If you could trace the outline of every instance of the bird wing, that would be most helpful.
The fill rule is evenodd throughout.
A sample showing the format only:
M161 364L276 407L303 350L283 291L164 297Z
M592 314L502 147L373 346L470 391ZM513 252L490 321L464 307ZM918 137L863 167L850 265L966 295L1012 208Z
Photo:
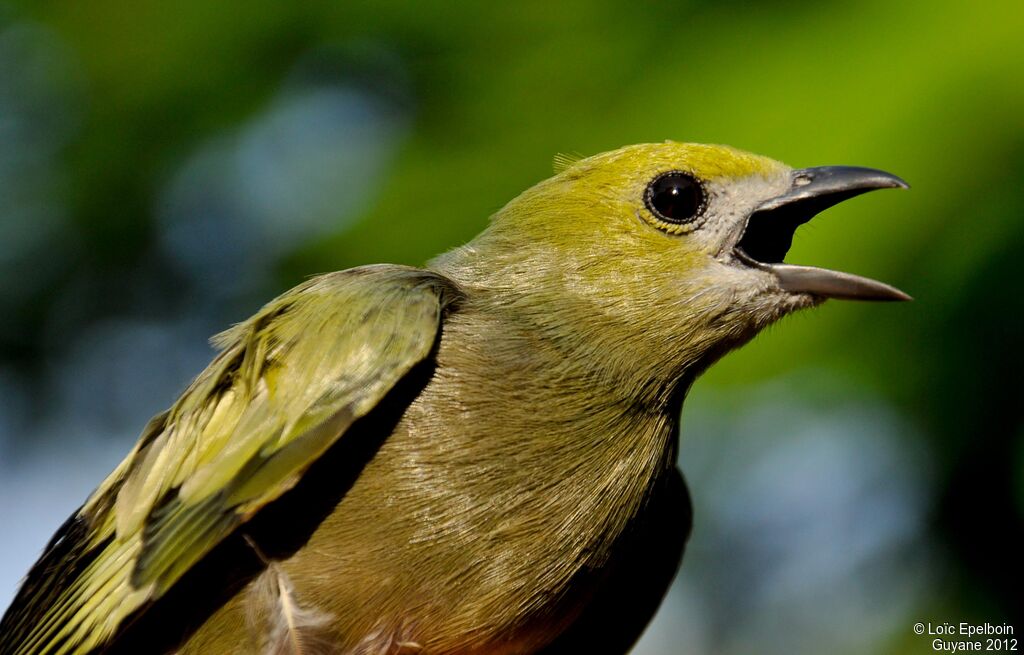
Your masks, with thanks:
M444 313L459 294L452 282L431 272L398 266L371 266L316 277L266 305L258 314L214 339L222 351L170 409L151 420L134 449L57 534L27 578L0 625L0 655L84 654L108 642L128 615L160 597L221 540L298 482L307 468L363 416L416 364L430 357L437 342Z

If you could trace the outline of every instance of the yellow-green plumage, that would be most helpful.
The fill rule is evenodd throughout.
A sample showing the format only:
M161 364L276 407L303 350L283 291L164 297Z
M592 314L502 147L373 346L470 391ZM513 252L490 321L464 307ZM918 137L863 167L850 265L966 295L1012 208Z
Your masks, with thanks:
M791 170L781 164L721 146L666 143L631 147L579 161L560 160L560 173L510 202L476 240L433 261L428 270L376 265L321 276L281 296L248 320L215 339L222 352L169 411L153 419L134 450L61 530L2 621L2 655L76 654L92 652L271 653L522 653L628 649L657 606L680 559L690 516L686 492L675 466L678 411L689 385L711 362L784 314L822 300L821 294L782 290L769 270L738 264L733 248L752 212L793 185ZM682 224L664 220L643 198L652 179L668 171L681 171L699 182L706 202L699 216ZM206 589L190 602L189 587L206 582Z

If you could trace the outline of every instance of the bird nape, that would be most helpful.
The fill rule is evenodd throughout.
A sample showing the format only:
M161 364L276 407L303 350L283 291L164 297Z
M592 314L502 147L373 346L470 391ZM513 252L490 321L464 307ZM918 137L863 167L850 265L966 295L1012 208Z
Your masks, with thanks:
M907 186L888 172L852 167L793 168L727 147L666 142L631 146L584 159L560 161L558 174L524 192L498 212L479 236L419 269L392 265L367 266L319 276L289 291L214 340L221 352L175 403L146 426L135 448L58 531L0 622L0 654L171 653L559 653L628 651L655 612L679 566L690 527L690 499L676 464L679 410L691 384L711 363L784 315L829 299L907 300L901 291L864 277L784 262L794 231L821 210L868 190Z

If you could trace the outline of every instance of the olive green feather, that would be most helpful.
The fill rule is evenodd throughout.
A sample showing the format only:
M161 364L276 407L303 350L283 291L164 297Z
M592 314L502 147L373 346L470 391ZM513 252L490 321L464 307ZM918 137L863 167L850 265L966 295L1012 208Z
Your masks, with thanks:
M354 420L366 414L389 389L434 348L445 307L459 296L447 280L425 271L394 266L373 266L320 276L265 306L258 314L214 339L222 351L169 411L155 418L132 453L97 490L50 547L14 603L22 609L5 616L0 639L0 653L15 655L86 653L102 645L132 612L160 597L190 568L236 527L293 486L308 466L345 433ZM39 571L62 567L59 587Z

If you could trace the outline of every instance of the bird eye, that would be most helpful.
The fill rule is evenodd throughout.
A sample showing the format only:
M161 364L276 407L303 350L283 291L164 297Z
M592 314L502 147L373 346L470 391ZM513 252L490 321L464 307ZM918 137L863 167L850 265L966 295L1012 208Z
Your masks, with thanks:
M657 217L671 224L683 224L692 221L704 210L705 196L702 186L693 177L685 173L675 171L665 173L657 177L648 185L645 195L645 205Z

